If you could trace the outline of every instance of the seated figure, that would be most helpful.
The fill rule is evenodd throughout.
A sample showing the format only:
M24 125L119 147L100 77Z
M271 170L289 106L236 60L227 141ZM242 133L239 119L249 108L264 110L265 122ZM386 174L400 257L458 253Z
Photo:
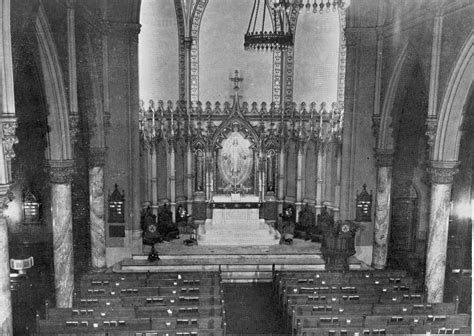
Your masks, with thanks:
M179 231L177 227L172 220L172 213L168 205L169 204L165 204L159 208L158 217L158 231L162 234L163 238L168 241L170 240L179 238Z
M281 243L287 244L291 244L293 240L294 236L295 224L295 216L296 216L294 207L293 205L290 205L286 206L282 214L278 215L282 218L282 223L280 231L281 235Z
M299 214L299 221L295 227L295 237L307 240L310 239L315 230L315 216L308 205L309 204L305 204L305 205L302 209Z

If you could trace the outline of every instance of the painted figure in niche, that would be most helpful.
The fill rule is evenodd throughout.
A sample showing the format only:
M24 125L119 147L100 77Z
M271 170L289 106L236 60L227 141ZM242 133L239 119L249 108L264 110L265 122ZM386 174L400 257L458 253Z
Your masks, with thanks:
M226 190L235 191L239 190L241 192L245 191L246 186L245 184L250 177L253 161L252 153L249 140L245 139L239 132L232 132L228 138L222 141L222 147L219 158L219 170L224 184L222 189Z

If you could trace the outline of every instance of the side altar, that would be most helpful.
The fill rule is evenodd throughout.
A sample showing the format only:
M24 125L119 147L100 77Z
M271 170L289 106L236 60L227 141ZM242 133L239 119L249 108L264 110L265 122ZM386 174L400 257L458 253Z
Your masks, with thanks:
M212 210L212 218L206 220L204 224L199 227L198 236L199 245L251 246L256 245L261 246L278 244L280 239L280 234L272 226L267 224L264 219L259 219L259 210L262 205L258 196L250 195L231 194L229 195L214 195L209 205Z

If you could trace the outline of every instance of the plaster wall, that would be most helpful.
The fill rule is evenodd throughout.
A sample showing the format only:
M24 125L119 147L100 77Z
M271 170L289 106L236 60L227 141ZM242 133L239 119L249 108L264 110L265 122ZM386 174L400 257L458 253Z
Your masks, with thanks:
M339 13L336 11L325 12L321 14L317 13L307 13L304 11L299 14L297 24L295 36L294 59L295 74L294 77L294 102L315 102L320 103L324 101L330 104L337 101L337 88L340 32Z
M173 0L160 0L160 5L156 7L156 0L142 0L140 15L140 21L142 28L139 37L139 82L140 98L146 102L150 99L159 100L171 100L174 102L178 100L178 32L176 14L175 8Z
M443 21L442 46L441 47L439 79L438 104L438 112L443 98L449 81L449 77L456 63L458 55L461 51L463 45L470 34L472 34L473 28L474 6L472 2L468 7L445 14Z
M214 102L232 101L230 97L233 93L233 83L228 79L234 75L234 71L238 70L243 80L239 94L243 96L242 100L252 102L271 102L272 96L272 65L273 53L265 51L253 51L244 50L244 35L247 30L253 4L253 0L210 0L206 7L201 24L199 39L199 100L203 102L209 101Z

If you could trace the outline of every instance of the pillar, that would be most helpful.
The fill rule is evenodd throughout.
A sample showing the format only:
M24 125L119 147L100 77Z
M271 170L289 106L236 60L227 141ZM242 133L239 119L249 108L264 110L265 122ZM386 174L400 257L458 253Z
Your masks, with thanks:
M172 213L172 220L174 224L176 221L176 193L175 160L175 144L173 140L170 146L170 152L169 159L170 157L169 168L169 173L170 197L170 209Z
M106 265L105 226L105 221L104 214L105 208L104 185L104 169L106 148L90 148L89 167L89 181L90 203L90 223L91 245L91 258L92 268L97 270L104 269Z
M71 186L73 171L73 163L70 161L50 161L51 202L53 234L54 263L56 304L56 308L71 308L73 299L74 277L73 248L72 221L71 192Z
M186 155L186 159L187 163L186 168L186 182L187 188L186 186L187 196L187 209L188 215L192 215L192 211L193 191L193 167L192 163L193 159L193 155L191 145L192 144L188 143Z
M12 307L10 287L10 276L9 255L8 232L7 220L4 216L3 212L7 207L9 200L8 194L10 185L8 184L1 184L0 187L0 335L13 335L12 320Z
M149 199L152 203L153 211L156 215L157 213L158 201L158 188L157 165L157 149L155 145L150 149L150 154L147 154L148 156L150 171L150 181L151 187L150 192L151 194Z
M316 189L316 215L320 214L322 206L323 200L323 177L322 173L323 159L323 148L322 143L318 144L319 148L317 152L317 156Z
M341 172L342 162L341 153L339 148L337 148L336 151L336 174L335 191L335 195L334 214L335 220L339 220L340 218L341 186ZM340 144L336 144L336 146L340 147Z
M15 130L17 126L15 115L14 87L12 57L10 23L10 0L2 0L0 3L0 33L2 40L0 47L0 104L1 108L0 113L0 137L2 145L0 147L0 334L8 336L13 335L12 312L12 307L10 287L10 276L7 221L3 212L7 205L10 199L10 194L9 189L11 182L11 160L15 155L13 149L13 145L19 141L15 134Z
M279 161L278 182L278 213L282 213L283 211L284 190L285 178L285 148L284 150L285 145L284 141L281 141L281 148L279 157Z
M451 195L451 191L454 175L457 171L457 162L452 162L432 161L429 170L431 181L431 193L429 223L426 264L425 283L428 303L436 303L443 302L445 275L448 234Z
M388 241L390 221L391 201L392 168L393 160L393 150L377 150L376 156L377 170L376 195L375 214L374 237L373 257L372 266L376 269L384 269L386 265L388 249Z
M296 192L296 222L299 222L299 213L301 209L302 205L303 195L303 170L304 162L303 149L303 145L301 142L298 147L297 160L297 171Z

